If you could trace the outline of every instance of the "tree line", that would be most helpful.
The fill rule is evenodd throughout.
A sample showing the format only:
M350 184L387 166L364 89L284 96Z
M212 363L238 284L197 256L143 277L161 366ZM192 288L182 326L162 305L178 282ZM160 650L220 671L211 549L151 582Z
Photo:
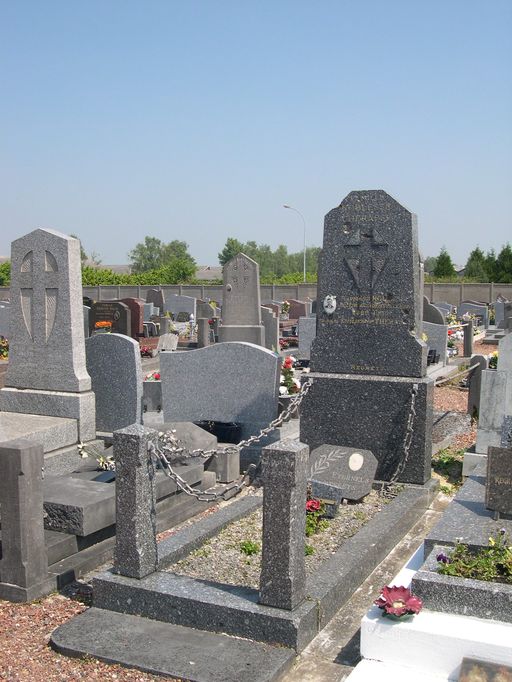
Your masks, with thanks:
M85 286L108 285L120 285L193 284L198 282L195 277L197 265L190 253L186 242L177 240L166 243L154 237L146 236L143 242L138 243L128 254L131 266L131 274L117 273L101 265L101 260L95 252L88 254L81 245L82 281ZM507 243L497 255L493 248L485 254L478 246L470 253L463 272L458 274L446 248L442 247L438 256L425 258L425 282L481 282L512 283L512 247ZM260 269L260 281L264 284L276 284L299 283L303 281L304 252L288 253L287 245L279 245L274 251L268 244L258 244L254 241L242 242L230 236L218 256L219 264L223 265L240 252L257 261ZM306 282L317 282L318 263L321 252L321 247L306 247ZM10 282L10 261L0 264L0 286L7 286ZM201 280L201 284L210 283L215 284L222 283L221 279Z

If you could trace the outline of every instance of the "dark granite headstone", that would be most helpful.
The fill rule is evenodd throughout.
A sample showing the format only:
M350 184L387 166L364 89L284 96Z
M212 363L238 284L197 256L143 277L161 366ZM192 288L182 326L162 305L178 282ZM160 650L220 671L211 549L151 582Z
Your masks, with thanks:
M149 289L146 295L146 303L153 303L154 306L159 309L160 314L163 314L165 310L165 300L163 292L159 289L153 288L154 289Z
M325 444L311 452L309 474L313 496L326 499L332 499L339 503L344 499L356 501L361 499L370 493L377 469L378 461L369 450L341 447L334 445Z
M416 217L383 190L351 192L338 207L330 211L325 217L323 249L318 278L317 336L311 348L311 369L315 372L346 373L368 375L421 377L425 375L427 346L414 335L421 327L421 310L418 304L419 282L419 266Z
M508 448L512 448L512 416L505 416L503 420L502 426L501 437L501 447Z
M144 301L141 299L131 297L127 298L123 298L120 302L123 303L129 307L131 315L131 332L130 336L135 339L138 339L143 336L144 308Z
M131 315L130 308L125 304L118 301L108 300L110 301L100 301L93 304L89 317L90 323L90 331L91 335L98 329L97 322L111 322L111 327L110 331L124 335L131 336Z
M486 495L485 500L487 508L502 514L508 515L512 514L512 449L506 448L499 448L490 446L488 450L487 465Z
M307 307L305 302L300 300L292 299L287 299L290 306L288 313L289 315L289 319L297 320L301 317L307 316Z

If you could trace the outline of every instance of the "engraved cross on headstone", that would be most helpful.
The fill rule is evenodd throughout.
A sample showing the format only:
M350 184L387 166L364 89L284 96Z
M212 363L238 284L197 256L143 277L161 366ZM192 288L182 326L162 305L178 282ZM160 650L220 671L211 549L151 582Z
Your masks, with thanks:
M375 227L368 230L355 229L350 222L343 222L342 233L347 236L344 241L345 261L359 292L371 295L388 261L388 245Z
M58 269L56 260L52 253L47 250L28 251L22 261L19 276L21 307L25 324L30 337L34 343L39 344L47 342L54 326L58 299Z

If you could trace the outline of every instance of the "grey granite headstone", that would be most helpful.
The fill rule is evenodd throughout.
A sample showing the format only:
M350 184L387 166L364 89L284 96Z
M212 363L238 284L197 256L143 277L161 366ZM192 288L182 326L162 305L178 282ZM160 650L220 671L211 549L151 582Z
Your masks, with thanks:
M129 306L119 301L109 300L111 301L99 301L94 303L91 309L90 316L90 332L91 336L97 329L102 329L102 327L98 327L97 323L109 322L111 325L110 330L115 333L131 336L131 312Z
M38 229L12 243L11 262L11 316L9 361L5 379L5 388L0 391L0 410L5 411L77 419L80 439L85 442L95 437L94 395L91 390L91 380L86 370L81 276L80 244L78 240L51 230Z
M212 319L214 312L212 306L208 303L202 301L197 303L196 308L196 319Z
M269 308L262 306L261 309L261 316L264 329L265 347L276 352L279 352L279 317Z
M298 359L309 360L310 356L311 346L316 336L316 316L312 316L310 317L300 317L298 321L298 350L297 357Z
M334 445L325 444L312 451L309 464L309 477L313 496L326 499L332 499L340 503L345 499L351 501L358 501L370 493L377 469L378 461L369 450L341 447Z
M500 323L504 321L505 317L505 302L496 300L493 304L495 315L495 327L499 327Z
M508 416L512 416L512 334L507 334L500 340L498 348L498 365L496 370L489 369L482 372L482 377L480 407L476 446L476 453L486 454L489 446L499 447L501 443L501 436L504 419Z
M219 330L219 342L237 341L253 343L262 346L264 345L264 328L261 322L259 272L259 267L257 263L243 254L238 254L223 266L223 294L222 323Z
M43 492L42 471L44 459L42 445L20 439L0 444L0 502L2 517L2 557L0 561L0 598L18 602L30 601L52 591L55 587L55 577L48 577L48 565L43 522Z
M135 423L142 423L142 374L140 350L138 342L124 335L114 334L98 334L86 340L87 368L92 380L92 387L96 397L96 422L98 431L113 432Z
M442 311L434 305L430 303L429 299L425 295L423 298L423 322L426 322L435 324L444 325L445 323L445 317Z
M488 450L487 463L487 469L486 492L485 500L487 508L505 515L512 515L512 449L495 447L491 446Z
M454 310L454 306L452 304L443 301L439 302L438 303L437 301L432 304L437 308L441 310L444 316L444 318Z
M416 217L382 190L351 192L341 204L326 216L318 285L317 334L311 349L311 372L307 378L312 384L301 405L300 438L313 450L326 443L370 450L378 460L377 479L422 484L431 478L432 425L433 421L433 381L425 376L427 345L414 334L421 326L420 281Z
M210 345L210 331L209 320L206 318L199 318L197 321L197 348L203 348Z
M160 360L164 421L169 422L206 420L224 422L242 423L242 438L253 434L276 418L278 410L278 393L281 360L273 352L256 345L245 343L224 343L186 352L160 353Z
M423 331L426 335L427 339L425 342L430 350L436 350L436 353L440 355L439 360L445 366L447 362L448 325L442 324L436 324L423 321Z
M489 323L489 313L488 306L483 304L478 304L466 301L463 301L457 308L457 314L458 318L463 319L464 314L468 313L477 317L481 318L483 326L488 329Z
M264 485L263 502L263 542L259 597L260 603L278 608L292 610L304 600L306 593L305 550L305 531L308 447L298 441L280 441L263 449L262 460L262 476Z
M423 377L426 369L426 345L414 335L421 324L421 312L417 305L419 286L419 267L416 216L383 191L353 191L338 206L325 216L323 249L318 278L317 336L311 348L311 369L315 372L346 373L366 375Z
M463 357L471 357L473 353L473 320L469 320L463 324Z
M114 572L140 579L157 570L158 558L156 535L156 502L155 465L148 449L148 443L157 444L158 432L135 424L114 433L114 457L116 469L116 543L114 555Z
M89 321L90 309L89 307L84 305L83 308L84 330L84 338L88 338L90 334L89 331Z
M148 290L146 294L146 303L152 303L159 310L159 314L163 314L165 310L165 299L163 291L160 289L153 288Z
M178 313L185 312L189 314L193 314L196 319L197 316L196 311L197 299L193 297L184 295L167 295L164 306L165 308L165 312L171 312L176 320Z

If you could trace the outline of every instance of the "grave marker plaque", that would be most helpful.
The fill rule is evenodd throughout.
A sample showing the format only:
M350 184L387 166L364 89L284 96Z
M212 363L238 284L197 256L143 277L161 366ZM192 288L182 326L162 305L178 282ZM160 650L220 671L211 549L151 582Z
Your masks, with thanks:
M358 501L370 493L378 464L377 460L369 450L341 447L334 445L324 444L314 450L311 454L309 466L309 476L313 496L326 499L332 499L339 503L344 499L351 501Z
M93 304L90 315L90 330L91 336L98 328L97 323L109 322L111 324L110 331L128 336L131 336L131 315L130 308L125 304L118 301L101 301Z
M507 516L512 514L512 449L506 448L500 448L491 446L488 450L487 467L486 495L485 499L487 508L494 511Z

